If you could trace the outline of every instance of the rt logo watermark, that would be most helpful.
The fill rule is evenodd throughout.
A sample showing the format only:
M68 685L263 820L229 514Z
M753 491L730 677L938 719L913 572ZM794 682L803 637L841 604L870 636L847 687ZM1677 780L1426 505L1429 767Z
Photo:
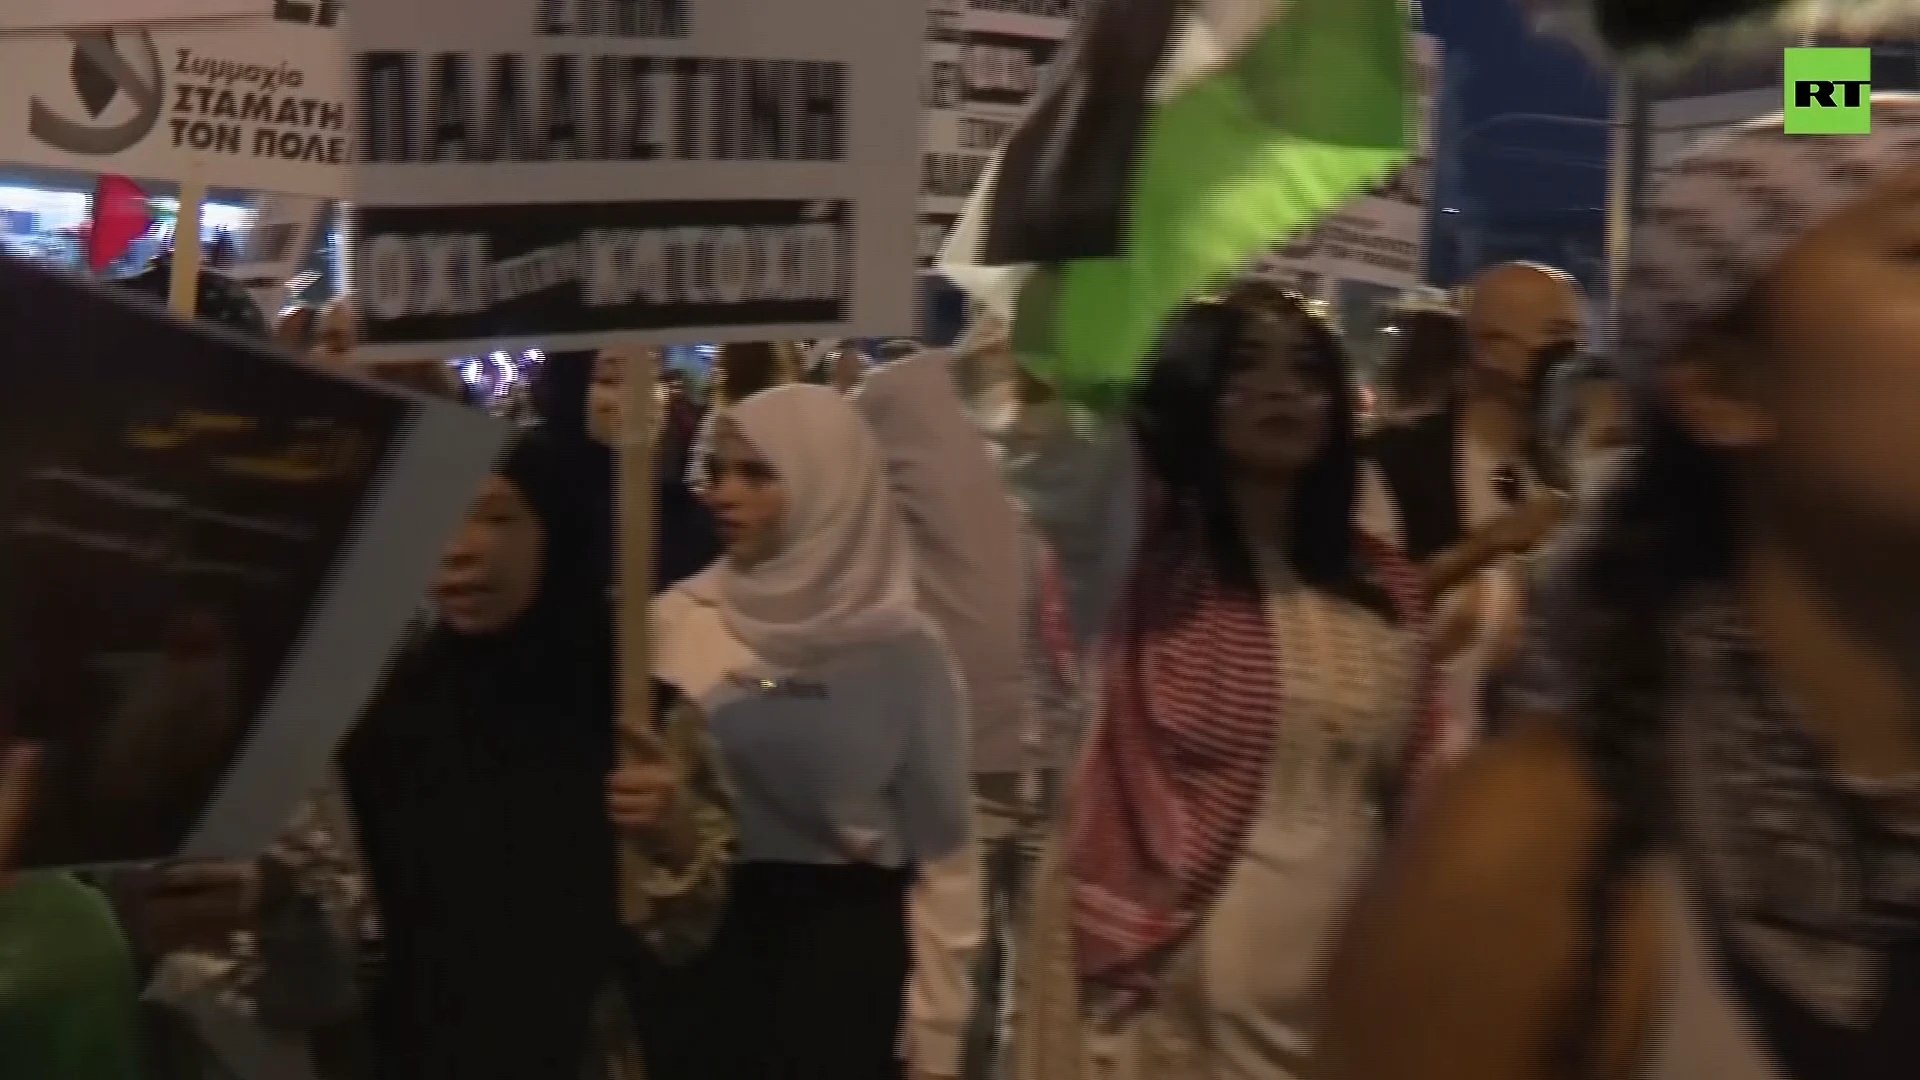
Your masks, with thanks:
M1784 56L1784 132L1790 135L1862 135L1871 132L1871 96L1872 50L1868 48L1805 48L1786 48Z

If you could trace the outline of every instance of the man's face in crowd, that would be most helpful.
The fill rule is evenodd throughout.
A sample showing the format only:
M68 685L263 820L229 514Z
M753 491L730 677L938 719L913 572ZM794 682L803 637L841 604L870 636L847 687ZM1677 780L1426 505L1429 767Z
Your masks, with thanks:
M1529 400L1535 381L1540 377L1539 358L1548 347L1578 342L1583 327L1578 298L1571 284L1539 268L1510 264L1489 270L1476 285L1467 319L1475 366L1486 388L1521 405Z

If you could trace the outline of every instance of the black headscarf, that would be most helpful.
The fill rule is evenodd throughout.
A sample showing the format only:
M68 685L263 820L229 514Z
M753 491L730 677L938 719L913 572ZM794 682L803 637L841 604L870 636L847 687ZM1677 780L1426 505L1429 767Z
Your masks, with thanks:
M593 1002L604 983L617 929L614 841L604 804L605 777L613 762L610 626L593 506L584 499L576 459L563 447L535 433L520 440L497 471L523 495L545 534L538 592L529 610L501 633L470 637L436 625L404 653L389 682L344 751L345 770L386 932L385 966L370 1008L385 1076L511 1078L578 1075Z

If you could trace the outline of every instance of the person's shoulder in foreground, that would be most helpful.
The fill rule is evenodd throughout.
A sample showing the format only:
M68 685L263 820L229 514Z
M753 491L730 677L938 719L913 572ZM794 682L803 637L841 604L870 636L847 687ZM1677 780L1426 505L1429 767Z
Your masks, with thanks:
M1582 901L1608 812L1573 742L1556 724L1535 716L1488 743L1438 783L1356 910L1333 974L1327 1053L1337 1080L1570 1080L1556 1069L1555 1041L1571 1024L1577 975L1587 961ZM1594 1052L1603 1076L1627 1078L1642 1031L1615 1018L1644 1016L1654 985L1651 908L1642 870L1634 870L1622 891L1618 960Z

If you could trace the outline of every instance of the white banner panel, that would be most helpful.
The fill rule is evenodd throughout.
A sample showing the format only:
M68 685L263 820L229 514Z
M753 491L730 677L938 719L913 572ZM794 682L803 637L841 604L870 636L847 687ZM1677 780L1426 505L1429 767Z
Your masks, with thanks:
M66 168L158 180L200 179L214 186L331 197L347 194L351 147L342 37L337 29L263 19L243 24L181 29L125 29L0 37L0 161Z
M913 329L915 228L924 10L897 0L557 0L390 0L357 8L350 23L365 134L356 194L356 285L370 360L520 347L587 348L623 338L665 342L895 335Z

